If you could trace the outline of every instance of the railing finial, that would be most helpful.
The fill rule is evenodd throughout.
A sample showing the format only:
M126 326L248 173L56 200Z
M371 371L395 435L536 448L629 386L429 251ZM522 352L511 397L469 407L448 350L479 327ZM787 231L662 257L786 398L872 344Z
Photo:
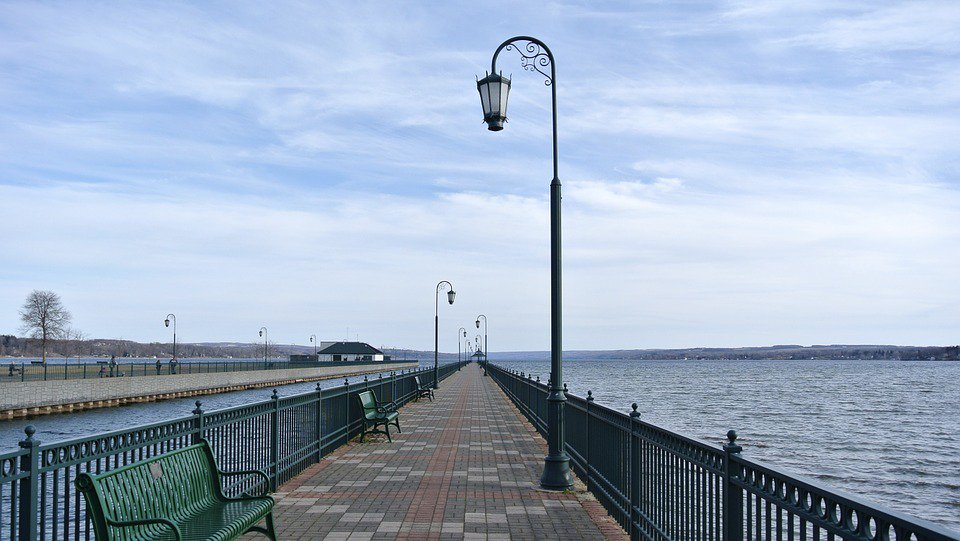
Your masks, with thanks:
M742 449L742 447L736 443L738 436L737 432L731 428L726 435L729 442L723 446L723 449L729 453L739 453Z
M195 409L191 412L195 415L199 415L203 413L203 411L201 407L203 403L199 400L195 400Z
M592 390L588 390L587 395L587 401L591 402L594 401L594 397L592 395Z
M279 397L277 389L273 389L273 393L272 394L271 399L276 400L278 400Z
M638 404L634 402L631 406L632 410L630 414L631 419L632 418L638 418L642 415L637 411L638 409Z

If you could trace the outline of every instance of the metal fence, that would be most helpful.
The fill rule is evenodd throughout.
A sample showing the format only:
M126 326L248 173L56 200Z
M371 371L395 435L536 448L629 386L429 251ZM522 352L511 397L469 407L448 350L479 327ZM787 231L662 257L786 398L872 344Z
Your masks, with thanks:
M852 495L833 490L820 483L789 474L743 457L734 432L728 433L728 442L721 449L686 437L641 420L634 403L630 416L595 403L590 391L585 399L566 392L565 421L565 448L576 474L634 540L811 541L842 539L862 541L911 540L960 540L960 535L931 522L894 511ZM541 434L545 436L548 386L522 373L487 364L485 369Z
M63 442L42 444L33 437L32 427L27 427L25 439L19 443L19 451L0 455L0 541L92 539L94 534L86 515L85 505L73 482L80 472L102 472L194 443L202 437L210 442L221 469L227 471L256 469L267 473L273 490L358 434L360 429L360 409L354 394L364 390L373 390L381 401L405 404L417 396L414 378L419 376L423 384L434 382L433 369L418 369L384 374L355 383L336 386L287 397L279 397L275 391L270 399L253 404L206 412L198 400L191 416ZM467 362L456 362L439 366L440 381L459 370ZM237 494L251 488L248 481L224 488L230 493Z
M0 383L11 382L105 378L118 377L133 377L249 371L362 365L375 364L375 361L327 361L311 364L276 360L234 359L179 361L172 365L168 362L162 362L158 365L155 361L109 363L108 361L45 364L38 362L0 363ZM417 360L391 359L388 363L417 362Z

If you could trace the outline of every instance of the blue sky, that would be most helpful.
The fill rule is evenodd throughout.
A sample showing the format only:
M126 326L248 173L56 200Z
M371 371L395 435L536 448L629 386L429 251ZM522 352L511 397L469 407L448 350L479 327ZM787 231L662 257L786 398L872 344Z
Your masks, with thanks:
M551 176L549 89L505 51L499 66L514 77L507 129L496 134L485 130L475 84L500 41L518 34L536 35L552 48L558 63L560 172L564 193L564 345L569 349L835 343L955 344L960 323L960 158L960 4L953 2L590 2L270 2L0 4L0 333L18 333L17 309L32 288L60 292L78 328L90 336L169 341L162 317L174 311L181 341L254 341L262 324L276 342L306 344L310 333L326 338L358 337L377 345L431 349L434 287L443 278L459 292L455 306L441 306L441 349L456 350L455 329L487 314L492 350L549 348L548 184Z

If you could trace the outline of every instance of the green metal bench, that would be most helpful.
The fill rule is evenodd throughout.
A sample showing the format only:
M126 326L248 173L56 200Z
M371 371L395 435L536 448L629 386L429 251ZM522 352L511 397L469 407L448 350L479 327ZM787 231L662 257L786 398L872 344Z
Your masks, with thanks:
M230 497L224 495L220 480L228 476L260 476L265 493L270 482L267 475L259 471L222 472L218 469L209 444L203 440L199 443L99 474L81 473L74 482L86 499L88 516L92 522L97 540L169 540L173 541L233 539L249 532L259 532L276 541L272 511L275 503L270 495ZM265 518L265 528L256 525Z
M396 426L398 433L401 433L398 417L397 407L395 403L391 402L383 406L380 405L375 394L371 391L364 391L356 395L360 405L362 413L362 429L360 439L362 443L366 433L380 433L385 434L390 442L393 442L389 432L390 423ZM378 430L377 426L383 426L385 430Z
M432 388L432 384L427 384L425 385L421 383L419 376L414 376L414 380L417 388L417 401L422 397L427 396L432 402L434 397L434 393Z

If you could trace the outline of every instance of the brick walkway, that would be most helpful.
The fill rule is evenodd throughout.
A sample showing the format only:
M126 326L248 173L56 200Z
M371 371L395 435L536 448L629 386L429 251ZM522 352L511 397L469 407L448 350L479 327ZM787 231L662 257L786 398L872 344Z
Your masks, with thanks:
M365 443L351 442L280 488L276 513L278 535L282 540L459 539L520 540L533 539L626 539L625 533L582 486L567 494L537 490L546 445L495 384L481 375L478 365L470 365L443 382L434 403L425 399L401 408L400 423L404 434L395 435L391 444L382 436L369 436Z

